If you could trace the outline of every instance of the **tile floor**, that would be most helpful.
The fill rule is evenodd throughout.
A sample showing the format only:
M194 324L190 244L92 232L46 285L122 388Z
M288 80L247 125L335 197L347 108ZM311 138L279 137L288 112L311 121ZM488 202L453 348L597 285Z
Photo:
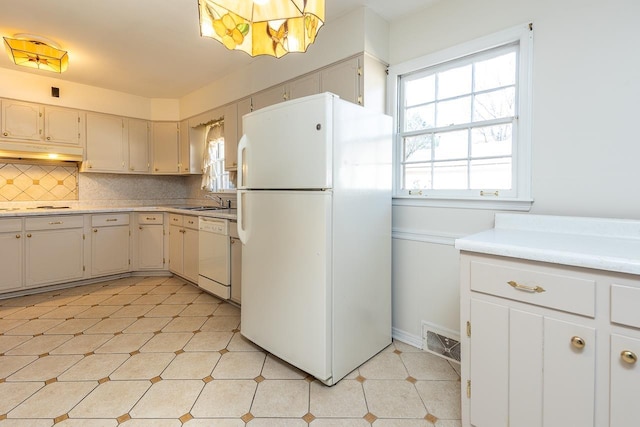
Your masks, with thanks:
M248 342L239 334L240 312L238 308L215 298L176 277L134 277L22 297L0 300L0 426L123 426L127 427L202 426L364 427L419 426L460 427L460 382L457 365L397 341L331 388L326 386Z

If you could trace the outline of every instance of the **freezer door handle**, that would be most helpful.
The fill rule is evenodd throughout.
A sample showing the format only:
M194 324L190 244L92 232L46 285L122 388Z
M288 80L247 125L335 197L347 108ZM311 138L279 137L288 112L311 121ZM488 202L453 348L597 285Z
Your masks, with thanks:
M247 244L249 234L245 227L246 220L245 209L245 200L246 190L238 190L237 197L237 230L238 236L240 240L243 244Z
M237 189L243 189L245 185L246 180L245 175L247 171L247 168L244 161L244 156L246 148L247 148L248 138L245 133L241 138L238 144L238 149L237 153L238 159L238 166L239 170L238 177L238 182Z

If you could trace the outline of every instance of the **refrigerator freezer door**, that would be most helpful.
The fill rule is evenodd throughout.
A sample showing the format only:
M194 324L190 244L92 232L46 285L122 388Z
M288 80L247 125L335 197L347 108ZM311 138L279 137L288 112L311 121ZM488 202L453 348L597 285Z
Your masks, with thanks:
M278 357L322 380L331 378L331 330L330 311L331 289L330 285L331 273L330 251L331 245L331 193L323 191L240 191L238 196L243 198L241 214L245 231L243 239L241 332L244 336Z
M332 133L332 123L330 119L335 95L321 94L289 101L252 112L243 117L243 127L246 137L239 147L242 162L240 169L242 176L239 183L239 189L323 189L332 187L331 160L333 151L329 140Z

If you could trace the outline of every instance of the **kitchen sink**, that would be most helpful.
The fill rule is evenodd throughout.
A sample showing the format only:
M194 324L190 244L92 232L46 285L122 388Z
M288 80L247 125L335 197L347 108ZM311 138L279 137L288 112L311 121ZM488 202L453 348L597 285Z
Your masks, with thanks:
M186 210L201 211L214 210L225 209L224 207L216 206L175 206L172 208Z

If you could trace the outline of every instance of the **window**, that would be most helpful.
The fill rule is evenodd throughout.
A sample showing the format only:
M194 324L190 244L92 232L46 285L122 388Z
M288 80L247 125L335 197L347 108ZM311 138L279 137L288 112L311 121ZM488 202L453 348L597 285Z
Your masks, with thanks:
M229 177L229 172L225 170L225 166L224 157L225 153L224 146L225 141L224 138L223 122L220 120L210 124L206 133L205 146L203 158L203 171L201 188L213 192L217 192L231 188Z
M395 146L395 197L437 201L441 205L457 200L468 202L491 200L493 208L497 202L518 201L530 205L529 105L530 101L531 27L527 26L491 36L401 65L390 70L396 92L393 96L397 127Z

